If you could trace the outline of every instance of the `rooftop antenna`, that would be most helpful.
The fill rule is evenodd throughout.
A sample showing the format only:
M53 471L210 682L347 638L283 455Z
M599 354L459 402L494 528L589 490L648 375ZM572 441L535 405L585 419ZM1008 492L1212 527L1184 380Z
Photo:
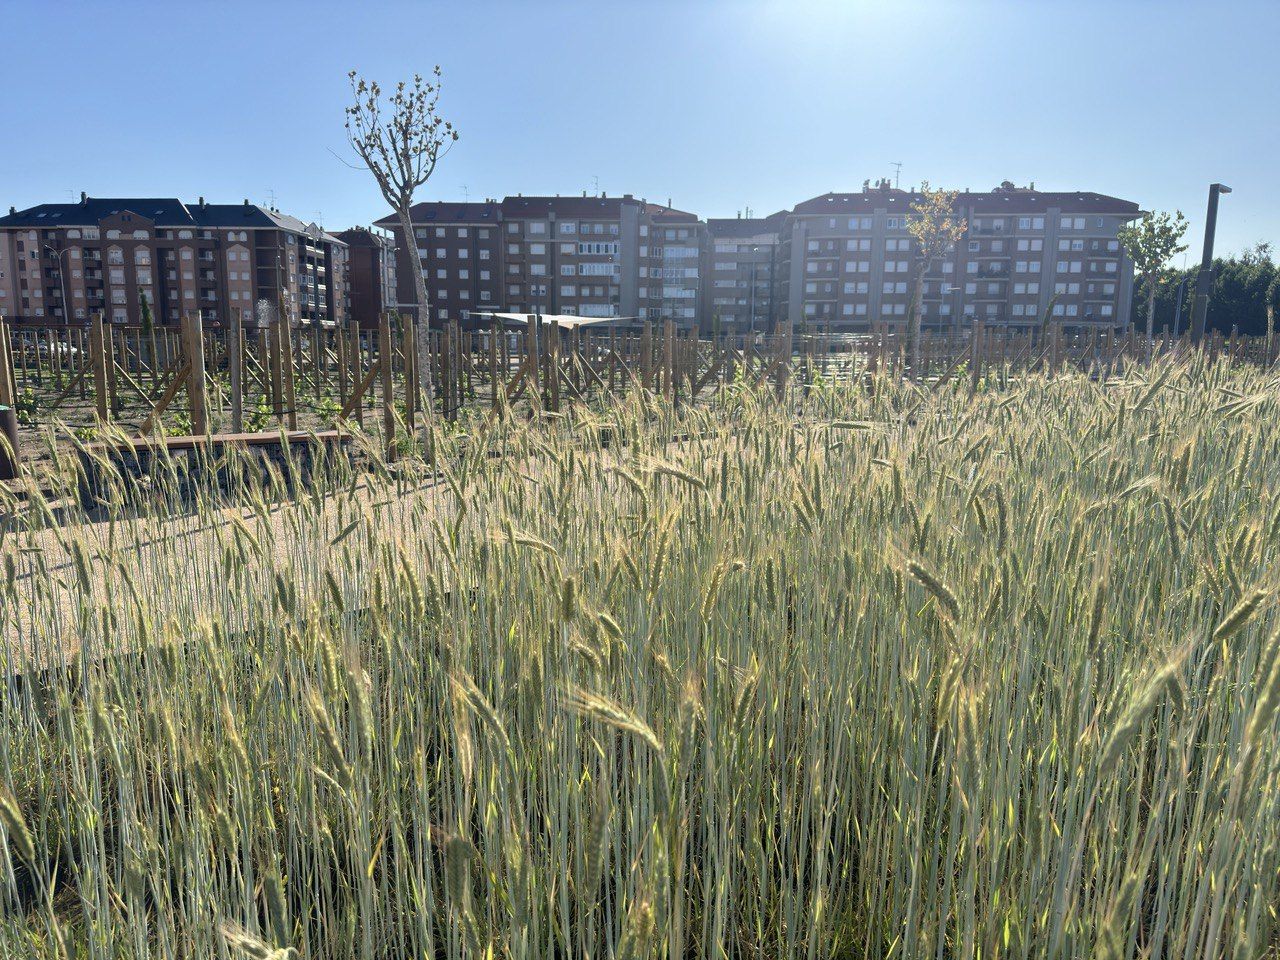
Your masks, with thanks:
M462 184L461 188L464 193L464 201L469 203L469 190L467 184Z
M594 188L595 195L599 195L600 190L599 187L599 176L593 176Z
M268 203L270 209L274 210L276 207L276 193L272 188L269 192L269 196Z
M895 190L899 188L900 175L902 164L901 160L896 162L891 162L890 165L895 167L895 177L894 184Z

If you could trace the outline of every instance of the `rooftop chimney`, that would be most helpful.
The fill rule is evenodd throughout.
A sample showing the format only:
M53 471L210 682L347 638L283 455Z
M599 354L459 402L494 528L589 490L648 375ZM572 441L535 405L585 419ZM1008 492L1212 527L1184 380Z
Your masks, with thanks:
M249 206L249 201L246 197L243 201L244 206L247 207Z
M627 193L628 194L624 194L624 199L629 200L635 199L634 198L633 194Z
M87 205L87 195L85 191L81 191L80 197L80 201L82 205Z
M9 215L12 215L11 216L16 214L16 207L15 207L11 205L9 209Z
M204 196L200 196L198 200L198 205L202 210L206 205Z
M587 191L584 189L582 192L582 197L585 198L587 197Z

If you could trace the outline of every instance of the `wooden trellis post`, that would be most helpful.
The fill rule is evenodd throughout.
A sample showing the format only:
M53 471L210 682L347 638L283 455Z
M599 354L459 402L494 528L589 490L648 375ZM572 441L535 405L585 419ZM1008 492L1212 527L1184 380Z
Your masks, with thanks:
M381 378L383 417L383 425L387 460L393 460L395 456L396 427L394 401L393 366L394 343L389 312L384 311L379 318L379 342L378 361Z
M107 377L107 357L102 313L97 313L92 320L90 327L90 346L97 418L100 423L110 423L110 410Z
M202 317L201 311L185 315L183 322L184 344L190 368L187 378L187 386L192 434L198 436L202 436L208 433L205 354Z
M242 333L243 315L241 309L237 308L231 311L227 333L227 354L229 370L229 382L231 410L231 429L233 433L243 433L243 350Z

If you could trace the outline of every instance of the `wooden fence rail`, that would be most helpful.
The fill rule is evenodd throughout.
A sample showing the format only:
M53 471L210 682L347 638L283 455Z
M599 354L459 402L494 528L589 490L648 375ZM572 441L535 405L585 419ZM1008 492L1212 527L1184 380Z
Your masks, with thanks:
M1150 345L1134 331L1068 330L1057 324L1022 332L977 323L963 334L925 333L913 352L900 327L883 326L856 335L783 322L768 335L679 330L672 321L616 326L563 326L533 317L523 324L466 329L455 322L429 332L430 377L415 368L414 329L407 319L387 313L376 328L273 324L265 327L238 315L223 327L204 323L199 313L186 316L179 328L116 326L96 317L88 324L17 325L0 320L0 404L17 407L26 428L56 421L81 430L112 422L145 435L164 420L171 433L235 432L365 422L366 413L381 412L381 430L389 446L400 431L411 434L428 404L435 415L454 418L464 410L526 405L549 410L638 386L677 402L690 402L736 385L767 384L780 391L793 381L805 387L860 377L874 371L935 382L962 377L976 390L984 375L1041 372L1051 377L1071 368L1099 375L1192 345L1163 331ZM1238 336L1213 333L1203 346L1214 359L1274 365L1280 345L1272 339Z

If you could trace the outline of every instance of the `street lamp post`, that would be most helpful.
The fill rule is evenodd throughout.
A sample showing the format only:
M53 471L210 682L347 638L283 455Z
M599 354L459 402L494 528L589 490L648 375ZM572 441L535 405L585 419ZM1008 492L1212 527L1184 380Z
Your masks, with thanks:
M1196 294L1192 317L1192 338L1195 343L1201 341L1205 332L1207 309L1213 274L1213 253L1219 195L1231 193L1231 188L1220 183L1214 183L1210 185L1202 261L1196 284Z
M46 243L43 248L50 253L58 261L59 279L59 288L61 293L63 321L69 322L68 310L70 309L68 301L65 284L65 265L62 260L62 256L70 251L71 248L66 248L62 250L57 250Z

